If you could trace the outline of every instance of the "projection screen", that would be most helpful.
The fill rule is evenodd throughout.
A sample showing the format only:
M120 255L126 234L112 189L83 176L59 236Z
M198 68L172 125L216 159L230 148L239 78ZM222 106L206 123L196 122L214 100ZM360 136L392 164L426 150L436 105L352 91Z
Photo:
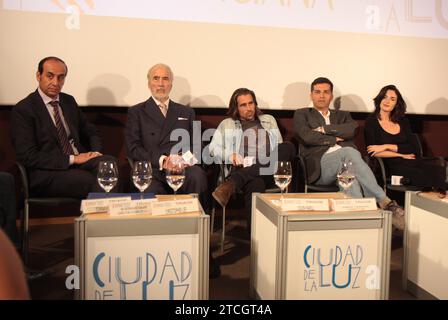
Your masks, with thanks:
M314 77L327 76L335 83L335 103L345 110L367 112L373 111L372 99L383 85L397 84L408 104L408 112L420 114L448 114L448 89L446 78L448 65L448 0L158 0L2 0L0 12L0 49L1 53L0 104L13 105L37 87L35 76L38 61L44 56L55 55L65 60L69 69L64 91L73 95L81 106L131 106L149 98L146 75L150 66L161 61L171 66L175 75L172 99L196 107L226 107L231 94L237 87L247 87L255 90L261 108L274 109L294 109L309 105L309 86Z

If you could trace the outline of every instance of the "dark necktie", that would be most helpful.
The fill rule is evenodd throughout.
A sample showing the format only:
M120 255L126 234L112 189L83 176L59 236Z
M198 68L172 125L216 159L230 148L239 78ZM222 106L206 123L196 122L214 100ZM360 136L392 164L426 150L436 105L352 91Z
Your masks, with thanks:
M70 143L68 138L67 133L61 119L59 111L59 105L58 101L51 101L50 104L53 108L53 113L59 141L62 147L64 155L73 155L74 153L73 149Z

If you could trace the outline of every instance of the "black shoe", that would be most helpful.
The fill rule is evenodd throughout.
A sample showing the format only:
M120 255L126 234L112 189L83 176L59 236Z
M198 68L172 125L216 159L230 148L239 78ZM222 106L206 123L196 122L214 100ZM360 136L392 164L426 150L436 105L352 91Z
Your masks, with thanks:
M40 271L26 268L26 276L28 281L31 281L40 279L48 277L49 275L53 273L53 271L51 270L42 270Z
M219 265L214 258L210 255L209 272L209 277L210 279L214 279L220 277L221 273L221 270Z
M438 198L442 199L446 198L446 196L447 194L445 189L437 188L433 191L437 194Z

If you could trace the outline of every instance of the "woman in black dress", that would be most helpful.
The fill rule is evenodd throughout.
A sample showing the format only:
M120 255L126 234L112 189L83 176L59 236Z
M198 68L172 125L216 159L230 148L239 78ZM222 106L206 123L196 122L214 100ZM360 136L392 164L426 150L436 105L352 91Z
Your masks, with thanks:
M393 85L389 85L382 88L377 96L374 98L375 110L371 116L366 120L365 129L365 138L368 152L370 156L382 158L389 173L393 175L402 176L408 180L409 184L420 187L424 190L429 189L434 189L442 194L446 193L446 170L444 166L434 164L420 158L418 151L418 142L412 132L409 121L405 116L406 108L406 104L399 90Z

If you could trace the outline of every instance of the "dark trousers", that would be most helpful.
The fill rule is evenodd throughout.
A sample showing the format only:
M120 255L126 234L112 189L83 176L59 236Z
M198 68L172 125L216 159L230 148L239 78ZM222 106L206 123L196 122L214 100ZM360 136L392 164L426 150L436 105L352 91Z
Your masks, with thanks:
M203 208L205 209L209 207L208 202L208 197L206 196L208 192L207 177L205 171L199 166L192 166L185 169L185 180L183 184L176 193L181 194L186 194L195 193L199 195L199 200ZM163 170L154 169L153 173L153 177L150 186L144 192L151 192L157 194L173 194L173 190L169 186L166 181L165 171Z
M116 158L108 155L104 155L92 159L83 164L77 165L72 165L68 170L54 171L51 172L52 177L48 185L31 190L33 193L40 196L59 197L67 197L85 199L90 192L105 192L98 183L97 180L98 166L101 161L113 161L117 162ZM110 192L119 192L120 188L120 179L117 184Z
M389 158L391 159L384 159L391 175L398 175L407 178L408 184L420 187L423 189L429 189L433 188L445 191L447 190L446 177L446 164L444 160L442 164L439 160L415 159Z
M0 172L0 226L5 232L13 243L18 243L16 221L16 206L15 187L14 178L10 173Z
M265 165L255 164L247 168L239 167L233 167L229 179L234 182L237 190L242 192L244 196L245 206L245 213L247 222L248 230L251 231L252 194L253 193L263 193L267 188L271 188L275 185L273 177L273 173L268 175L261 175L260 172L261 167L266 167L270 164ZM289 142L285 142L280 144L279 144L273 152L277 152L278 156L278 161L292 161L295 153L295 148L293 144Z

